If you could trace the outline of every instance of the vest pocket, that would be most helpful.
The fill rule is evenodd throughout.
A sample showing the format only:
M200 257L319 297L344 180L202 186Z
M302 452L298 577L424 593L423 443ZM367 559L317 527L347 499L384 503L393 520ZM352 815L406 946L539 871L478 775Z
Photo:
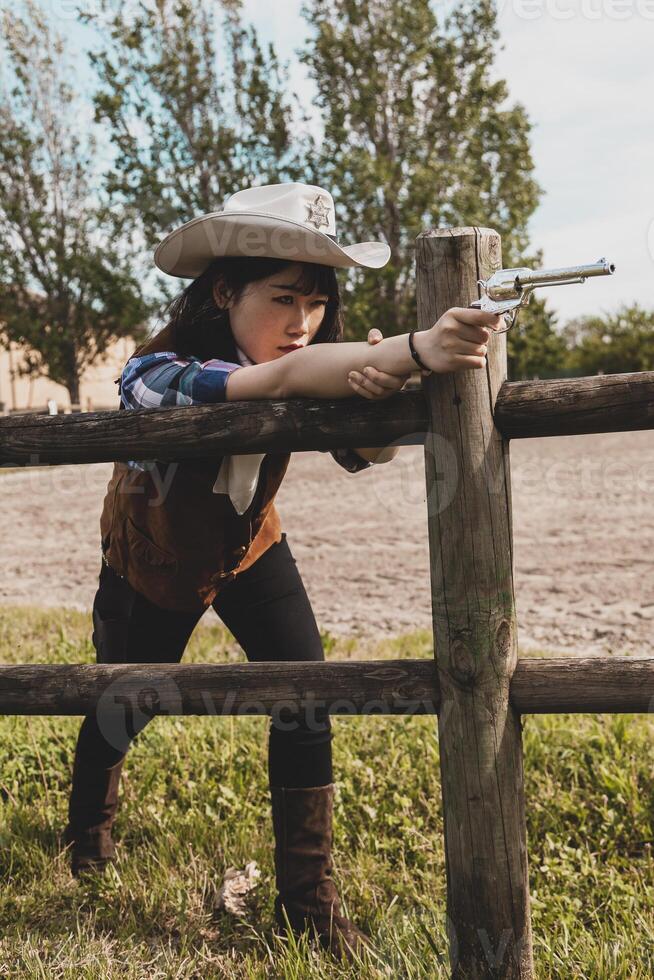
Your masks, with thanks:
M176 557L158 546L147 537L145 533L136 526L130 517L126 517L127 537L130 550L134 557L155 569L168 573L176 573L178 566Z

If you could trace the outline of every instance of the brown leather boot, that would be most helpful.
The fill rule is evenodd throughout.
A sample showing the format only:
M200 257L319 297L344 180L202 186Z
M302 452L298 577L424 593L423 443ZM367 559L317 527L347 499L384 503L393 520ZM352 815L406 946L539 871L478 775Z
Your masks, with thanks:
M71 846L71 870L75 878L87 871L102 870L115 856L115 847L110 832L116 816L118 798L118 789L124 758L111 768L105 769L82 759L76 754L73 772L72 786L69 804L69 821L64 831L64 842Z
M331 856L334 784L309 788L270 787L275 838L275 865L278 894L275 900L275 918L280 929L286 934L288 928L284 915L285 911L293 932L300 933L307 928L314 929L321 945L339 958L352 962L354 953L360 955L364 948L372 948L369 939L351 922L341 914L340 901L332 876L333 868Z

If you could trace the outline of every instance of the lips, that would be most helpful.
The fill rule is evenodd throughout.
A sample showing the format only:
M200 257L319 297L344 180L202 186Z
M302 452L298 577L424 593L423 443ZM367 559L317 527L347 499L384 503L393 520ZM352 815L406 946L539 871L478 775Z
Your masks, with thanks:
M294 345L290 345L283 347L278 348L286 352L289 352L293 350L300 349L304 345L298 344L292 344Z

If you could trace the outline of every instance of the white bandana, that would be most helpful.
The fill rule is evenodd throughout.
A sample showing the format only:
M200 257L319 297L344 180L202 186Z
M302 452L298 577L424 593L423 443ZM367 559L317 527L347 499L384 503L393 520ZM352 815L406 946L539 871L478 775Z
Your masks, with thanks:
M239 515L243 514L253 500L257 488L260 466L265 454L244 454L234 456L228 455L224 456L218 475L213 487L213 493L228 493L236 511ZM237 345L235 345L238 358L240 363L243 367L254 364Z

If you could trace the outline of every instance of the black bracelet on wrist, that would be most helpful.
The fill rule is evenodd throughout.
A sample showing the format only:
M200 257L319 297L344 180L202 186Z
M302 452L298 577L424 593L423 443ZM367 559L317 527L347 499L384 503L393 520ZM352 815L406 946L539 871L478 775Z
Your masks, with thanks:
M432 370L427 367L422 361L420 357L415 349L413 341L413 336L416 331L414 330L409 333L409 341L410 351L413 358L420 369L427 372L431 375Z

